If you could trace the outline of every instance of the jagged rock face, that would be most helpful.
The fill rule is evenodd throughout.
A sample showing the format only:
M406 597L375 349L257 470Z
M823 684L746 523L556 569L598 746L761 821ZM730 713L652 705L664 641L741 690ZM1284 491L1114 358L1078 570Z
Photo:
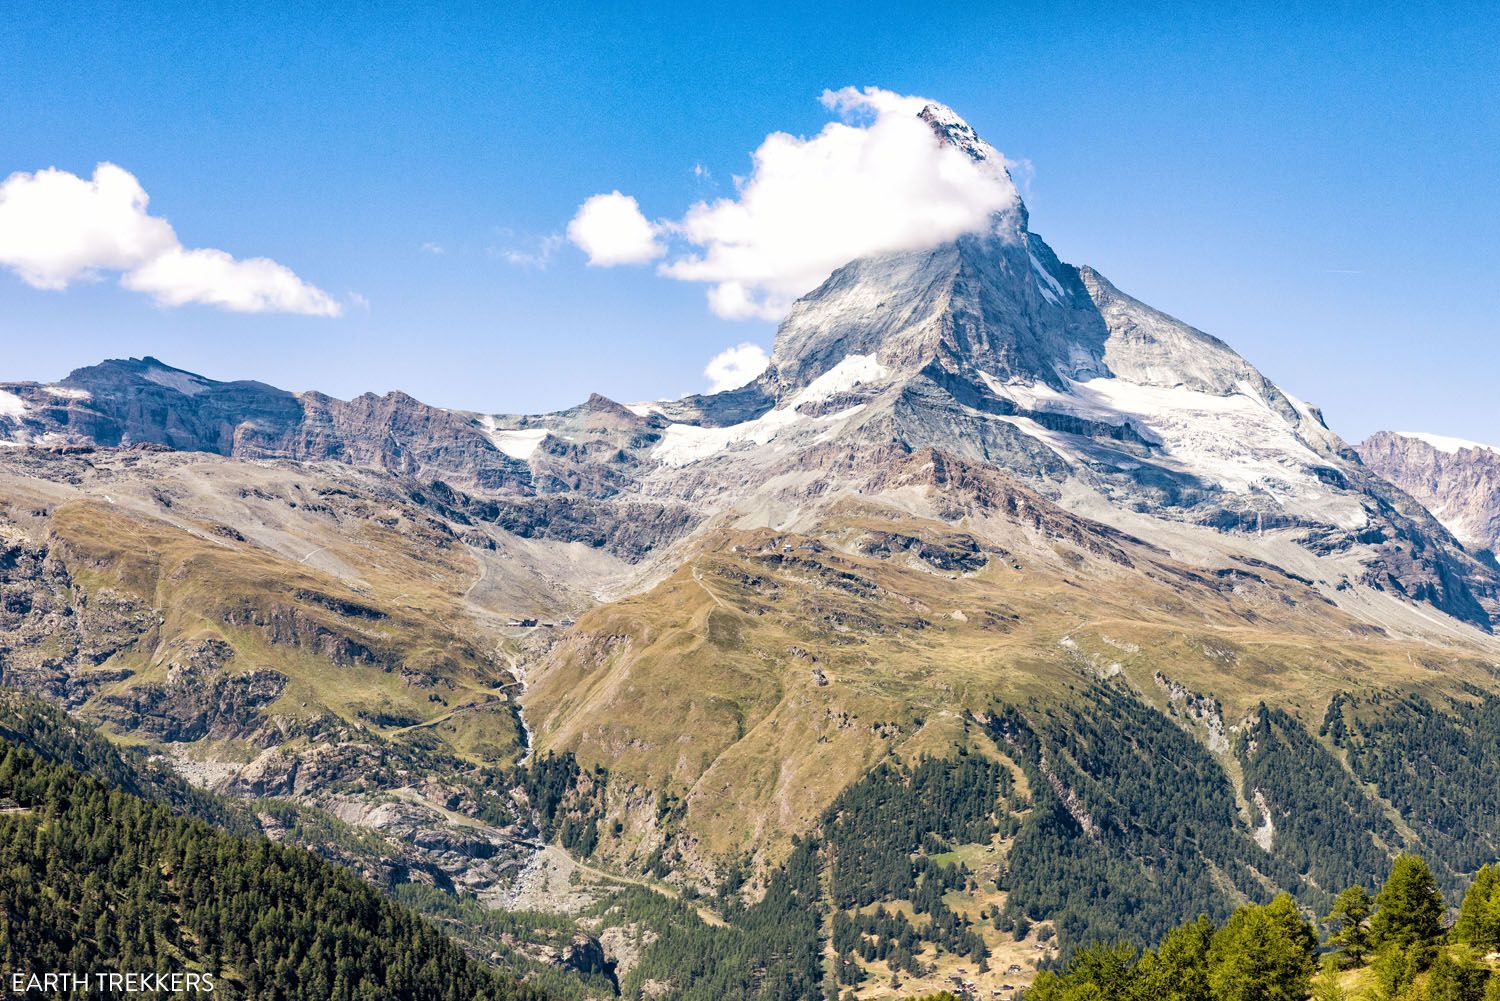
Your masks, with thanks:
M105 588L88 595L79 594L63 558L48 545L0 536L0 685L51 698L73 709L88 700L99 688L131 676L130 669L102 670L93 669L160 624L160 615L144 602L117 589Z
M382 396L368 393L346 402L317 393L302 394L299 401L303 409L301 419L290 434L246 450L245 454L311 460L334 460L385 469L399 475L450 480L490 491L528 492L532 475L525 464L499 451L474 424L471 418L422 403L403 393L395 392Z
M1473 549L1500 552L1500 450L1479 444L1433 436L1379 432L1357 446L1361 457L1371 468L1425 505L1459 539Z
M1064 378L1084 378L1104 374L1102 357L1107 331L1074 271L1063 271L1064 285L1045 268L1044 256L1057 268L1056 259L1040 240L1022 232L1000 231L968 237L933 249L857 261L838 270L821 287L797 303L779 331L771 373L779 398L786 398L853 355L873 355L891 372L912 374L934 363L949 371L986 371L1003 380L1040 381L1061 390Z

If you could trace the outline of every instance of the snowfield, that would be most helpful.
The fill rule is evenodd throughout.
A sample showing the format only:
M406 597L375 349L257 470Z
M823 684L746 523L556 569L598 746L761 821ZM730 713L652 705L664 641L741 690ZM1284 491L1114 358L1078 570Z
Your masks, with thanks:
M15 394L8 391L0 391L0 417L8 417L18 419L24 416L29 408L25 401Z
M209 388L207 383L197 376L184 372L153 368L143 372L142 377L151 382L177 391L189 396L195 396Z
M498 427L495 418L490 416L484 416L479 419L480 426L494 446L509 457L522 461L527 461L550 431L546 428L507 429Z
M686 424L671 424L664 431L662 440L651 453L655 458L666 465L679 467L708 458L738 444L766 445L792 429L832 426L862 410L864 404L856 404L833 413L810 417L797 411L804 404L824 402L843 392L887 378L890 372L872 355L849 355L832 368L815 379L782 405L753 420L722 428L708 428Z

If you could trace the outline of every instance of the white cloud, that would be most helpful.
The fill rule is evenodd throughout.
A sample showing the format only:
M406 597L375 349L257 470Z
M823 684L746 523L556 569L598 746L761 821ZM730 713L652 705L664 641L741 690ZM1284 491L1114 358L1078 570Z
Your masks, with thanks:
M637 239L652 245L652 252L603 258L590 251L592 264L643 263L661 255L660 238L674 240L673 255L659 267L661 273L674 279L710 283L709 305L720 317L780 319L795 298L815 288L835 269L861 256L929 247L994 225L997 216L1013 218L1020 201L1002 155L976 137L948 108L925 99L872 88L824 92L822 104L840 117L809 139L778 132L770 134L752 154L753 170L747 178L736 178L736 197L694 203L680 220L651 224L640 212L634 200L618 192L586 201L574 223L603 198L618 208L628 203ZM930 105L962 146L939 140L932 126L917 116Z
M710 381L710 394L738 388L750 383L767 368L771 359L763 348L753 343L742 343L723 351L710 360L704 370L704 374Z
M149 197L133 175L112 163L99 163L91 180L55 168L13 173L0 184L0 265L8 266L32 287L61 291L77 280L95 280L107 273L121 273L120 285L152 294L163 306L201 303L242 312L288 312L337 317L342 309L335 300L276 262L263 258L238 260L221 250L183 248L168 220L148 213Z
M12 173L0 186L0 262L10 267L27 283L41 289L62 289L77 279L90 277L102 270L126 270L178 245L171 227L165 220L147 215L148 196L132 174L112 164L102 163L96 168L92 182L58 169Z
M419 249L425 253L433 255L442 255L446 253L446 249L443 245L430 241L428 241L421 244Z
M636 198L616 192L592 196L583 203L567 227L568 238L588 255L590 265L606 267L624 264L643 264L666 254L666 247L658 240L659 228L643 216Z
M281 312L323 316L340 316L341 306L326 293L304 282L289 269L267 258L238 260L222 250L208 249L185 250L179 247L153 258L122 277L121 286L150 294L163 306L179 306L192 303L212 305L238 312Z
M554 233L541 238L537 243L535 250L525 250L517 248L509 248L499 251L501 258L511 265L529 270L543 270L549 266L554 255L563 243L563 237L559 234Z

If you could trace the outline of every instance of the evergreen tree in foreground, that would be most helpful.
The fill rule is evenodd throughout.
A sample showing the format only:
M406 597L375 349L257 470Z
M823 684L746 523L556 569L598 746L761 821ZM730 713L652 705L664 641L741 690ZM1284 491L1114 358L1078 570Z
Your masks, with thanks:
M1500 982L1500 977L1492 976L1487 967L1465 951L1441 953L1433 964L1427 986L1427 1001L1484 1001L1487 984L1491 979Z
M1346 889L1338 895L1330 912L1322 919L1322 923L1330 929L1329 944L1337 947L1342 966L1349 967L1361 965L1370 948L1370 930L1367 923L1373 913L1374 902L1369 893L1363 886L1355 886Z
M1290 896L1283 892L1265 907L1249 906L1240 908L1214 937L1209 950L1209 980L1213 997L1219 1001L1301 1001L1307 997L1310 981L1315 968L1314 957L1317 947L1316 933L1298 911Z
M1157 998L1161 1001L1211 1001L1212 995L1208 979L1208 963L1215 927L1207 917L1201 916L1195 921L1175 928L1166 935L1156 949L1143 954L1135 970L1137 996Z
M1287 894L1282 894L1266 905L1247 905L1237 910L1220 930L1202 917L1167 934L1157 949L1133 961L1134 950L1127 946L1092 946L1079 951L1064 974L1043 972L1027 995L1028 1001L1302 1001L1307 998L1315 966L1316 934Z
M1464 897L1453 932L1454 940L1485 950L1500 949L1500 867L1487 865L1480 869Z
M1375 901L1377 909L1371 924L1371 942L1377 948L1393 944L1405 949L1413 948L1424 949L1437 942L1443 933L1442 921L1445 905L1430 869L1419 856L1404 853L1394 861L1390 875Z

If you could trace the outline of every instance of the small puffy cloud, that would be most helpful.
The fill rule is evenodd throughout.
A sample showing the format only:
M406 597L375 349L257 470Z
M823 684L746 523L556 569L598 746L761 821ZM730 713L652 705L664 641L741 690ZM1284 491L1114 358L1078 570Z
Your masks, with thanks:
M119 273L122 287L151 294L159 304L173 306L199 302L241 312L286 312L337 317L342 309L336 301L283 266L265 258L238 260L220 250L183 248L168 220L148 213L149 196L131 173L111 163L100 163L89 180L56 168L14 173L0 183L0 262L33 287L58 291L79 280L94 280L108 273Z
M713 393L740 388L757 378L769 366L770 358L763 348L753 343L742 343L723 351L710 360L704 370L704 374L710 381L709 392Z
M607 267L624 264L643 264L666 254L666 247L658 240L659 228L644 216L636 199L617 190L607 194L594 195L583 203L567 227L568 238L588 255L590 265Z
M642 215L634 199L617 192L592 198L581 208L575 224L602 199L631 220L637 245L650 251L604 258L585 246L592 264L643 263L662 255L661 240L672 240L671 256L659 266L660 274L680 280L708 283L710 308L721 317L780 319L794 300L819 285L835 269L859 257L934 246L1013 217L1021 202L1003 156L981 140L951 110L928 99L871 88L824 92L822 104L839 117L809 139L780 132L769 134L753 154L750 176L736 179L736 196L694 203L680 219L652 224ZM918 117L930 107L935 125Z
M432 255L444 255L447 249L442 245L432 241L428 241L421 244L419 249L424 253Z

